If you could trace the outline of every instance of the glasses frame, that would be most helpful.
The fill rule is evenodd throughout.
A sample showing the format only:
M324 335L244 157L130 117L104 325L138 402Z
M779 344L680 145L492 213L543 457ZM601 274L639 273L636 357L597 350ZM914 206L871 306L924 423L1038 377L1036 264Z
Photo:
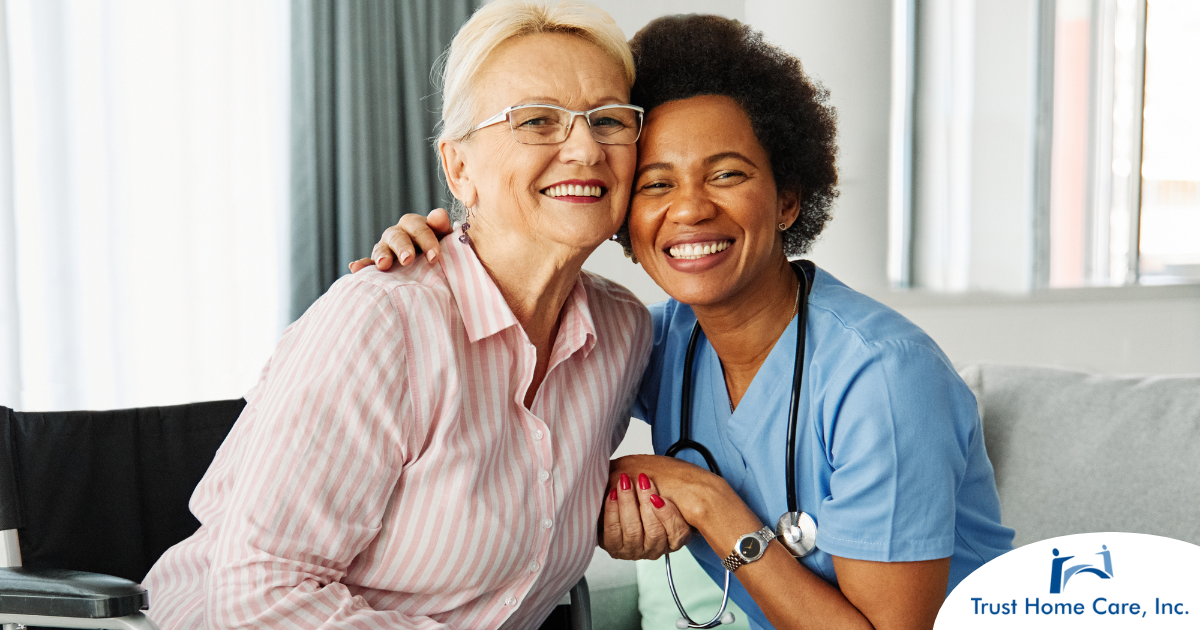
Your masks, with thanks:
M589 133L592 130L590 116L597 111L613 108L629 109L637 112L638 118L637 134L631 142L625 143L606 142L597 138L594 133L590 134L594 141L600 144L615 146L634 144L640 139L640 135L644 125L644 108L630 104L608 104L584 111L571 110L557 105L537 103L529 103L511 106L480 123L472 132L476 132L486 127L503 122L508 121L510 129L516 142L533 146L561 144L569 138L575 119L579 116L583 116L589 127ZM549 108L572 114L568 122L563 140L551 143L528 143L522 142L518 139L509 119L509 114L515 110L532 107Z

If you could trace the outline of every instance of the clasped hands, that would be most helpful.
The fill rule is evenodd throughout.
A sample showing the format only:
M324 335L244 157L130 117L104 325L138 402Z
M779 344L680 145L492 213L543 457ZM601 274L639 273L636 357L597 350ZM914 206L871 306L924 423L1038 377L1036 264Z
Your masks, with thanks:
M625 560L656 559L665 553L678 550L686 544L693 531L687 514L695 514L704 478L712 473L684 461L663 456L645 455L632 455L613 460L610 465L610 477L600 520L599 543L612 557Z

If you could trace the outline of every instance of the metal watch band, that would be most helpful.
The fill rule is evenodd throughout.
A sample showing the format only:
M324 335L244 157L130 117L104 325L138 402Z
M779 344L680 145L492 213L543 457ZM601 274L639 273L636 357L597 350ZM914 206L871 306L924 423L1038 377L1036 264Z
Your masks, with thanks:
M759 559L765 554L766 548L770 541L775 538L775 534L772 528L765 525L762 529L747 535L739 538L734 550L727 557L722 560L722 564L732 573L742 566ZM747 560L738 552L737 547L741 540L747 536L754 536L760 539L762 546L762 550L756 558Z

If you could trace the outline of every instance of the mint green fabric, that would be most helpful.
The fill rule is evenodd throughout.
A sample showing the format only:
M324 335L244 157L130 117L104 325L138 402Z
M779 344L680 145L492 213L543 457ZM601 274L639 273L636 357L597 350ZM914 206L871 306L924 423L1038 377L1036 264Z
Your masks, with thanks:
M638 585L638 607L641 614L643 630L668 630L676 628L675 623L680 616L668 586L664 559L653 560L641 560L636 562ZM723 589L711 580L686 548L671 554L672 575L681 601L691 617L698 622L707 622L720 607ZM723 630L749 630L750 626L746 615L730 600L726 610L733 613L736 619L734 624L719 626Z

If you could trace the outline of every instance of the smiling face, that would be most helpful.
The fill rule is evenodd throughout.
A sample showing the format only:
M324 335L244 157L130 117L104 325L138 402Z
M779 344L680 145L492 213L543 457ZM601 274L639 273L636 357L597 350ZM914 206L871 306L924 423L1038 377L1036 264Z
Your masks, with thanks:
M567 249L592 250L615 232L624 218L636 159L636 145L608 145L595 142L584 117L576 117L569 136L560 144L533 145L517 143L507 120L481 129L459 142L445 142L440 146L451 191L470 209L473 234L501 235L509 242L522 242L528 247L561 245ZM547 33L516 38L503 43L492 53L476 78L477 121L482 121L511 106L536 103L555 105L575 111L585 111L602 105L628 103L629 94L621 66L588 41L572 35Z
M795 195L777 193L768 155L756 139L749 118L735 100L724 96L700 96L662 104L648 113L639 147L640 151L628 225L634 252L646 271L669 295L685 304L709 306L738 303L771 273L786 263L778 223L792 224L798 214Z

